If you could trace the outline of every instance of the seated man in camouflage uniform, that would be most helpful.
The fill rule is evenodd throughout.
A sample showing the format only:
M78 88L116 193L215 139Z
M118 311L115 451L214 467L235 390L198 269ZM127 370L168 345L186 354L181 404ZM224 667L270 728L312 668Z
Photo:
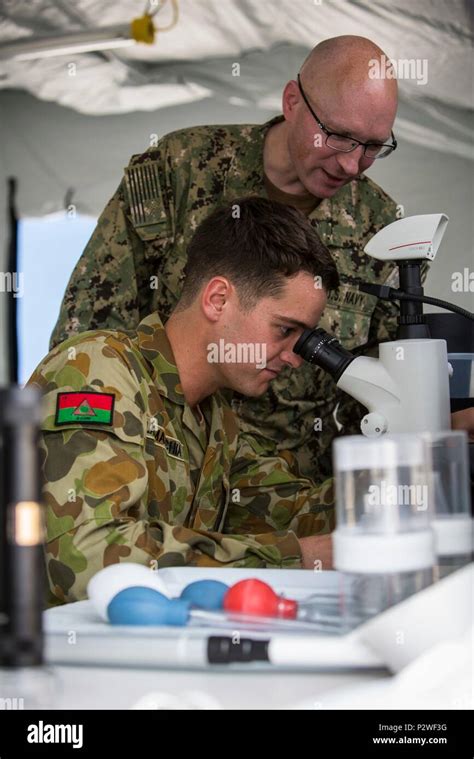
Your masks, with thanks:
M391 154L396 146L392 131L397 105L396 80L372 78L373 62L379 60L384 52L368 39L343 35L320 43L303 63L298 80L289 81L283 92L283 114L264 124L188 127L163 136L154 147L132 158L119 187L101 215L96 228L69 282L51 345L87 329L135 329L142 318L155 310L165 321L180 297L189 241L196 227L220 202L245 195L259 195L301 209L330 251L340 276L341 288L331 293L320 325L337 337L348 350L395 336L396 306L359 291L353 279L383 284L395 273L394 264L373 259L364 254L364 247L375 233L397 218L397 204L372 180L364 175L375 160ZM280 449L291 449L305 475L320 481L331 474L331 442L342 424L341 435L359 431L362 408L338 389L330 375L304 365L296 372L283 371L261 398L235 398L234 409L248 429L273 437Z
M317 485L298 474L290 453L280 457L273 452L273 443L239 431L236 418L219 390L225 388L258 398L286 365L296 369L303 360L291 351L303 329L316 326L326 303L326 293L338 286L337 270L326 248L301 212L264 198L247 198L214 211L199 227L190 243L184 291L165 327L156 312L143 319L135 332L96 330L72 337L50 352L28 382L45 393L41 441L47 512L47 563L52 603L84 599L89 578L103 567L121 561L148 564L155 560L159 566L312 567L318 558L325 568L334 521L332 480Z

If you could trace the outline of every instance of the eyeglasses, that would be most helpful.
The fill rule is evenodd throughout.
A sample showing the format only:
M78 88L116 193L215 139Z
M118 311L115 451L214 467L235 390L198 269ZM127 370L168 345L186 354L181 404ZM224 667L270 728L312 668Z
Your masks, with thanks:
M301 84L300 76L298 73L297 78L298 86L305 103L320 128L326 136L325 144L329 147L335 150L348 153L353 151L361 144L364 148L364 156L370 159L377 159L384 158L391 154L397 147L397 143L393 131L391 131L392 144L372 143L364 143L352 137L343 135L329 131L326 127L320 120L310 104Z

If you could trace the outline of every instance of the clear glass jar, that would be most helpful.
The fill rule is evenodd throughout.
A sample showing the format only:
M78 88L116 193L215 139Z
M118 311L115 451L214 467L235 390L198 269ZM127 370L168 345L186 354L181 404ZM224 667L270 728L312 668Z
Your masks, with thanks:
M473 521L471 515L471 506L468 459L468 437L465 431L448 431L437 433L423 433L423 440L430 470L429 492L433 515L432 525L435 535L435 548L440 579L472 561L473 543Z
M360 436L350 436L337 439L333 446L336 495L337 527L334 533L334 565L341 573L341 599L343 615L352 620L363 621L417 592L433 582L433 567L435 562L434 535L431 527L432 511L430 503L429 470L425 447L420 435L400 434L373 439Z

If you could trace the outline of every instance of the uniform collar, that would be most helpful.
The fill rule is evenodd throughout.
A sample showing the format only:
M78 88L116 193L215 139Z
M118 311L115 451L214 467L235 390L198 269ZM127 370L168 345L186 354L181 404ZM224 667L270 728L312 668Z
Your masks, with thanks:
M354 204L354 194L356 183L360 180L355 179L342 187L330 198L323 198L318 206L315 207L307 217L310 220L321 221L325 220L330 221L333 225L339 221L339 217L351 209Z
M259 125L260 128L264 135L265 135L268 130L274 125L283 121L284 121L284 116L281 114L275 117L274 117L268 121L263 124Z
M240 141L233 155L231 166L224 182L224 196L236 197L250 195L254 192L259 195L265 194L263 156L263 149L265 137L269 129L274 125L284 120L284 115L279 115L262 124L240 125ZM231 186L228 192L229 182Z
M144 357L153 367L153 380L160 393L171 401L182 405L186 403L180 380L175 358L163 324L157 313L155 311L141 321L137 329L137 338L139 350Z

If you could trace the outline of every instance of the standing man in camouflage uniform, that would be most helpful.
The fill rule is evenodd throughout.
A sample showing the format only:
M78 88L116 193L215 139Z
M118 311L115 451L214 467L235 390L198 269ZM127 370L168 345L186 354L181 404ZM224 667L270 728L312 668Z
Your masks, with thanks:
M372 79L373 62L385 54L374 43L362 37L340 36L320 43L304 62L297 80L288 81L283 94L283 114L263 125L202 126L183 129L164 136L156 147L132 158L117 191L108 204L69 282L51 345L79 332L92 328L135 329L142 318L155 309L165 321L180 296L187 248L195 228L219 203L245 194L261 195L303 210L332 254L340 275L340 289L330 296L321 324L349 349L393 337L396 329L395 306L358 291L353 279L382 283L394 274L393 264L370 259L362 250L373 235L396 218L396 205L388 195L364 174L374 160L388 155L397 147L392 130L397 106L397 85L394 79ZM331 473L331 443L335 435L357 432L362 413L358 404L336 388L334 381L321 370L305 365L291 374L284 370L261 399L241 399L234 407L246 428L276 441L280 450L292 450L303 474L321 480Z
M45 393L41 443L48 519L47 561L52 603L84 599L89 578L106 565L121 561L167 566L312 567L318 558L326 569L334 518L332 480L317 486L291 470L291 455L274 457L250 433L239 433L238 421L218 390L227 387L246 396L261 396L285 365L296 369L303 361L291 350L304 329L316 326L326 303L326 292L338 286L336 265L303 215L295 210L259 197L232 202L207 217L191 240L183 293L165 328L156 312L143 319L134 333L99 330L72 337L49 353L29 381Z

